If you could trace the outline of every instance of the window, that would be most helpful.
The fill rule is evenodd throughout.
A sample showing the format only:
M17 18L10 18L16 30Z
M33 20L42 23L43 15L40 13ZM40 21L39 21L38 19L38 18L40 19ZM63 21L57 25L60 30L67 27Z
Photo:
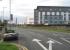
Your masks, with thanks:
M59 9L60 12L62 9Z
M53 23L53 21L50 21L50 23Z
M47 12L47 15L50 15L50 12Z
M59 16L59 19L62 20L64 18L61 16Z
M57 19L57 17L54 17L54 19Z
M56 12L56 15L59 15L59 12Z
M57 22L58 21L53 22L56 24Z
M53 17L50 17L51 20Z
M49 10L52 11L52 9Z
M66 17L64 17L64 20L66 20Z
M63 15L66 16L66 14Z
M45 12L42 12L42 15L45 16Z
M55 15L55 12L52 12L52 15Z
M61 24L64 22L60 21L60 25Z
M53 9L56 10L58 9Z
M64 15L64 12L61 12L61 15Z
M48 23L48 21L45 21L45 23Z

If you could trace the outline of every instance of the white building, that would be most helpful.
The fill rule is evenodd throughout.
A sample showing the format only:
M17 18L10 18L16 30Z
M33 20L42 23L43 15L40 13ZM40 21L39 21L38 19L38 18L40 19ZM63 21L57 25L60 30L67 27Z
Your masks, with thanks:
M34 24L38 24L51 25L62 25L67 24L65 25L70 24L70 7L62 6L38 6L37 9L34 10Z

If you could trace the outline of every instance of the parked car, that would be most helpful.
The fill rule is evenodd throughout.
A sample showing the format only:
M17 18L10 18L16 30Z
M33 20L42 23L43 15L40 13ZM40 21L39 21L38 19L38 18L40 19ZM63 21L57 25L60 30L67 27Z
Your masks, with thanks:
M15 32L15 30L7 30L5 34L4 35L4 41L13 40L18 40L18 33Z

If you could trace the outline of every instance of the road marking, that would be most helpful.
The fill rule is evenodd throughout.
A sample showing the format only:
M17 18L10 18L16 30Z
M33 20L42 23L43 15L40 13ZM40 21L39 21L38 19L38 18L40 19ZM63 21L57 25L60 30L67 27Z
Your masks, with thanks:
M52 50L52 44L55 43L51 40L50 40L46 43L49 43L49 50Z
M42 40L34 39L32 41L36 42L45 50L49 50L41 43L39 42Z
M69 41L64 38L59 38L61 39L68 43L70 43L70 41Z
M53 34L54 36L58 36L58 34Z
M51 38L47 38L59 44L64 44Z

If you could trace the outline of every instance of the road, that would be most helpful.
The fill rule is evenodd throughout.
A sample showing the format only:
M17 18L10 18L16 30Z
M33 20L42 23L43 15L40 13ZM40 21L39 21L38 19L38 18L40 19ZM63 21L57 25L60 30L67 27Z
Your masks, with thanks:
M19 43L22 45L26 46L28 49L29 50L47 50L48 49L49 50L48 47L49 49L49 44L47 43L50 39L51 40L55 43L52 44L52 50L70 50L70 34L61 33L55 32L57 33L44 31L30 29L17 28L16 27L16 32L20 33L19 34ZM39 42L40 44L39 44L35 41L33 41L34 39L41 40ZM41 44L44 46L39 45ZM47 48L45 49L43 48Z

